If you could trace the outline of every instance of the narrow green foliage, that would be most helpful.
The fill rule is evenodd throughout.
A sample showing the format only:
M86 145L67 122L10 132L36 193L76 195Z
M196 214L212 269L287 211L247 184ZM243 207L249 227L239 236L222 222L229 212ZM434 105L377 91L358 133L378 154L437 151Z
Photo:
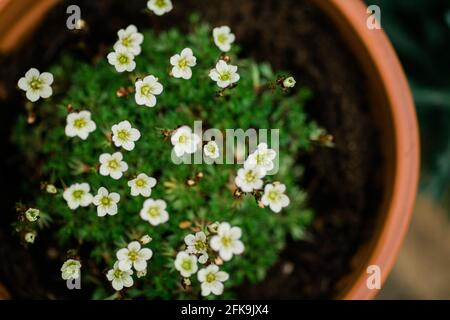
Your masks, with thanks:
M199 284L195 276L191 277L192 289L184 290L181 285L181 277L173 265L175 253L183 247L183 238L193 230L180 228L180 222L191 221L193 227L205 230L208 222L223 221L242 228L242 239L246 249L243 255L235 257L220 267L230 274L223 297L236 297L232 287L247 281L253 283L264 280L267 269L275 263L288 238L300 239L313 217L312 211L305 206L306 194L298 187L303 170L298 160L301 153L311 150L310 134L318 130L317 125L307 119L303 106L311 94L308 89L295 87L289 93L278 88L259 90L276 81L277 77L268 63L258 63L250 59L238 59L236 47L230 54L232 64L238 65L240 77L237 87L225 91L225 96L217 97L218 86L208 77L209 70L214 67L220 53L212 41L211 28L198 22L189 35L173 29L158 35L150 31L144 33L145 39L140 56L136 58L137 68L132 74L120 74L104 59L93 65L66 55L49 70L55 75L54 95L37 106L38 121L28 126L25 117L19 119L15 130L14 139L27 161L41 179L58 187L59 193L55 195L36 190L35 206L51 218L50 228L61 251L61 260L68 249L77 249L82 259L82 281L91 282L98 288L93 294L94 298L102 299L113 296L114 291L104 275L105 270L113 267L116 251L146 233L154 239L147 246L155 252L148 265L148 275L139 279L134 276L135 285L126 291L126 297L163 298L199 298ZM259 208L253 195L243 195L240 200L233 196L234 178L240 165L176 165L171 162L172 144L161 133L161 129L174 129L181 125L193 126L195 120L203 120L203 128L280 129L280 169L278 175L265 177L265 181L280 181L286 185L291 204L277 215L268 208ZM143 135L132 152L121 150L129 167L125 177L117 181L100 175L97 171L100 153L118 151L107 139L112 125L128 119ZM70 210L62 196L63 188L77 182L89 182L93 195L102 186L121 195L118 215L98 217L94 206ZM156 178L158 182L151 195L153 199L165 199L170 217L167 223L154 227L140 218L139 213L145 199L141 197L132 197L127 182L140 172ZM136 79L151 74L156 76L165 87L154 109L135 104L134 93L122 98L116 95L117 89L133 87ZM98 127L85 141L65 136L64 129L69 103L76 110L89 110ZM198 60L190 80L175 79L169 75L170 68L169 57L190 46ZM200 171L204 176L193 186L187 186L186 181L195 177ZM91 170L83 170L87 165Z

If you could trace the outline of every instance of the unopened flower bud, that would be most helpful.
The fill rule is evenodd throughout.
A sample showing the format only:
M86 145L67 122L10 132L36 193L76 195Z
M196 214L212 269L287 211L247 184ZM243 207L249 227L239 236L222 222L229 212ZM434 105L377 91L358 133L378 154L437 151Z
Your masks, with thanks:
M145 270L139 271L136 273L137 277L138 278L145 277L147 274L147 269L143 269Z
M57 191L56 187L52 184L48 184L46 187L46 192L50 194L56 194L57 192Z
M152 240L152 239L149 235L145 235L141 237L140 240L139 240L142 245L145 245L151 242Z
M217 231L219 224L218 222L214 222L214 223L208 225L208 230L212 233L217 233Z
M286 78L283 82L283 86L286 88L293 88L295 86L296 82L296 81L293 76Z
M36 235L36 233L34 232L29 232L25 234L24 238L27 243L34 243Z
M26 217L28 221L33 222L40 218L40 211L37 209L33 208L29 208L25 213L25 217Z

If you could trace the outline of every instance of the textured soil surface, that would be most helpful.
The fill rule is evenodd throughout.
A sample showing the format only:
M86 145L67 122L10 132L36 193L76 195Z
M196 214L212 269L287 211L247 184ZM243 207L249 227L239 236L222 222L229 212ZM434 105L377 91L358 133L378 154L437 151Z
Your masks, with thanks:
M15 55L0 58L0 132L2 137L0 147L4 152L1 158L1 182L8 181L6 190L0 193L1 216L0 221L0 281L15 298L60 297L65 291L62 284L47 281L49 273L59 272L58 262L50 259L52 255L45 242L29 251L23 249L12 235L11 224L15 216L14 205L18 200L26 200L26 190L20 190L14 182L29 176L33 168L21 168L21 157L10 144L7 137L18 113L23 111L21 94L15 88L18 79L32 66L43 70L55 60L62 50L68 50L84 59L92 60L114 41L118 29L132 23L141 28L151 27L158 30L175 25L187 25L186 13L196 9L205 20L215 26L228 24L236 34L238 42L243 46L242 55L268 61L277 69L292 70L300 84L309 86L314 93L314 98L308 106L308 113L335 137L336 149L320 148L310 155L300 157L299 161L306 163L305 178L298 182L309 192L311 205L316 212L316 217L304 240L290 243L282 254L278 263L269 271L266 281L256 286L244 286L238 289L242 298L330 298L336 295L337 282L352 271L350 262L356 251L371 235L381 189L379 181L381 160L376 130L372 124L365 92L365 80L360 70L331 22L307 0L263 0L253 1L231 0L209 0L206 7L203 1L177 1L173 12L163 17L149 17L142 12L146 1L129 1L125 7L121 1L84 1L78 1L82 11L82 17L90 27L87 33L73 33L66 29L66 6L75 2L63 3L50 12L44 23L27 44Z

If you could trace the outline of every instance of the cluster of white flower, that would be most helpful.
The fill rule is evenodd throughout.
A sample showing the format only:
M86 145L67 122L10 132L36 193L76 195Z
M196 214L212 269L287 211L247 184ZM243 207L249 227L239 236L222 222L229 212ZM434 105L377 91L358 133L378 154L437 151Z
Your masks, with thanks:
M118 35L118 39L114 46L114 51L109 53L107 57L109 63L114 66L117 72L125 72L123 71L131 72L136 68L135 57L141 53L141 45L144 39L143 35L139 33L137 28L133 25L129 25L126 29L120 29L117 34Z
M216 264L212 263L206 267L198 270L198 263L205 264L208 262L209 258L208 250L212 250L217 252L220 258L224 261L229 261L233 256L242 254L244 250L244 245L240 240L242 232L239 227L232 227L227 221L219 224L215 233L208 242L207 235L202 231L192 234L187 235L184 239L186 246L186 250L178 252L174 264L175 267L180 273L183 278L188 278L197 273L198 280L201 284L202 294L204 296L211 294L218 295L222 294L224 288L223 283L230 277L227 273L219 270L219 268Z
M274 167L274 161L276 157L276 152L268 147L266 143L260 143L257 148L247 159L244 163L244 167L238 170L235 180L236 186L240 188L243 192L251 192L261 190L264 184L263 179ZM288 197L285 193L286 188L284 184L276 182L272 184L267 184L264 188L264 192L261 199L261 203L265 206L269 206L272 211L278 213L285 207L289 205L290 201Z
M223 222L213 227L209 226L207 232L202 231L187 235L184 239L186 249L177 253L174 263L175 269L179 271L182 277L188 278L195 274L201 285L202 296L222 294L229 274L219 269L218 264L231 260L233 256L242 254L245 248L241 240L242 232L241 228ZM116 253L117 260L106 276L116 291L133 286L133 271L139 279L147 274L147 261L153 257L152 249L142 247L152 240L146 234L138 241L133 241ZM92 204L96 206L98 216L116 215L121 197L118 193L109 191L101 186L93 197L89 183L76 183L65 189L63 196L69 208L75 210L80 207L86 207ZM268 147L266 143L261 143L245 162L243 168L239 169L234 183L244 192L260 191L264 185L263 178L273 169L276 152ZM165 223L169 220L166 201L149 198L157 181L143 172L127 182L132 196L142 196L146 198L139 216L153 226ZM108 62L119 72L132 71L136 68L135 57L139 55L144 38L134 24L118 31L118 39L114 46L114 51L107 55ZM52 96L53 75L47 72L41 73L32 67L18 83L19 88L26 91L26 97L32 102ZM135 100L137 104L152 107L156 106L158 96L163 92L163 86L155 75L149 75L135 82ZM78 137L84 141L97 127L88 110L69 113L66 119L65 134L69 137ZM196 152L200 147L201 138L187 126L182 126L172 132L171 139L174 153L179 157ZM134 150L136 141L141 137L140 131L132 126L129 121L125 120L111 126L111 139L115 147L130 151ZM99 156L99 174L116 180L121 179L128 168L121 152L104 153ZM231 87L239 81L238 67L227 63L228 59L223 56L209 73L209 77L222 89ZM192 68L198 63L191 48L185 48L178 54L173 55L170 59L172 77L188 80L192 78ZM289 204L289 199L285 194L285 185L279 183L265 184L260 202L276 213ZM213 29L213 41L223 53L230 51L236 37L227 25ZM66 280L80 278L81 262L75 259L68 259L61 267L62 278ZM171 11L173 7L171 0L148 0L147 8L159 16ZM216 159L221 155L216 141L209 141L203 148L203 154L212 159ZM34 222L39 218L40 213L38 209L30 208L24 213L27 221ZM284 80L283 85L287 88L296 85L293 77ZM33 243L36 233L29 233L24 237L27 242ZM198 264L206 265L200 271Z
M112 282L112 286L116 291L120 291L125 287L131 287L133 284L133 268L136 272L138 277L142 277L146 274L147 266L147 261L151 259L153 255L152 249L146 248L142 248L141 244L137 241L133 241L128 244L128 246L117 251L116 256L117 260L114 264L113 268L107 272L107 279Z

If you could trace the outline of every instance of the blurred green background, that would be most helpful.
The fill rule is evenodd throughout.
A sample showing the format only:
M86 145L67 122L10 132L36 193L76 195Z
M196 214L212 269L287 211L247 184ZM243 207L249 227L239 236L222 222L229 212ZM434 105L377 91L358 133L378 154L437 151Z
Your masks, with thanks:
M399 56L409 80L415 99L421 134L421 157L422 165L420 190L410 229L396 264L378 297L380 299L450 299L450 119L450 0L366 0L367 5L378 5L381 10L381 25L391 40Z
M398 53L410 82L417 108L421 132L422 164L421 190L428 193L432 194L434 198L446 204L447 208L450 208L450 105L450 0L370 0L365 3L377 5L381 8L381 25L390 38Z

